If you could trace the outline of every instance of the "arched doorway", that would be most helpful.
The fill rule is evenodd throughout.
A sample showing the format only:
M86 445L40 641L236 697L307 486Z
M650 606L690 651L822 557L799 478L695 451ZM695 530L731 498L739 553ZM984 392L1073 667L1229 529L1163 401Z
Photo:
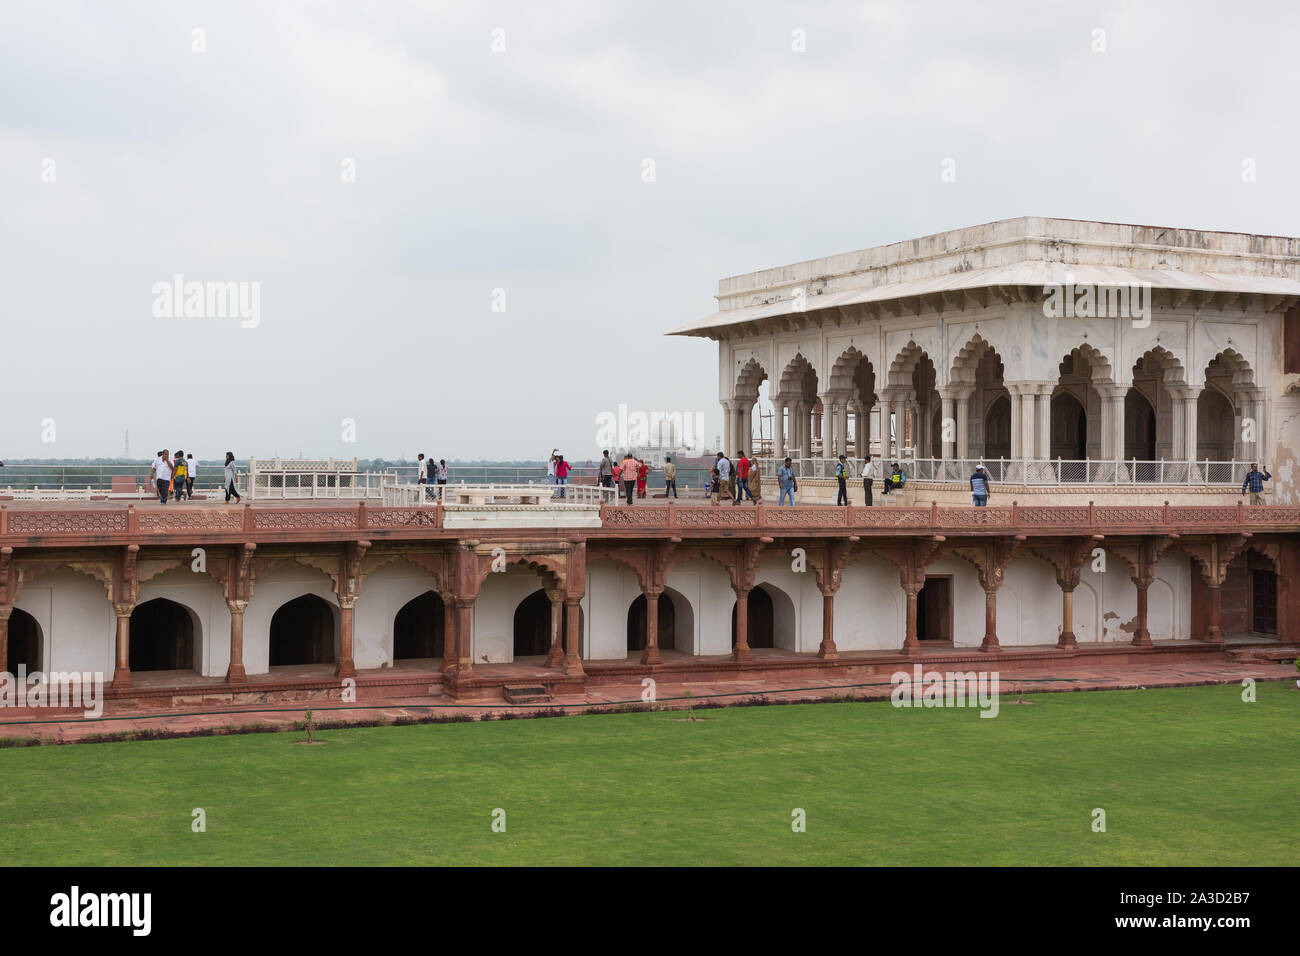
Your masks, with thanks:
M445 643L445 604L436 592L429 590L407 602L398 612L394 620L394 660L407 659L434 659L443 657Z
M1079 461L1087 458L1087 414L1082 402L1071 392L1058 390L1051 400L1050 458Z
M1196 456L1198 460L1227 461L1234 459L1236 434L1234 409L1227 396L1216 388L1207 385L1197 398L1197 445Z
M630 605L627 617L627 648L629 652L645 650L647 636L647 598L641 594ZM676 616L674 602L666 592L657 597L658 607L658 647L662 650L674 649L676 641Z
M129 631L129 668L134 672L195 669L198 624L192 612L183 605L165 598L155 598L136 606L130 618Z
M775 614L772 597L761 587L755 587L748 593L747 604L747 643L752 648L773 648L775 644ZM737 606L733 604L731 624L731 643L734 648L737 642Z
M7 664L9 673L16 675L20 666L30 673L41 669L42 636L39 624L31 614L19 608L14 608L9 619L7 651Z
M516 608L513 619L513 658L544 656L548 654L552 641L552 606L545 589L538 589L523 600ZM578 627L580 636L585 628L585 615L580 605L578 611ZM561 608L561 641L563 641L563 608Z
M1125 421L1124 459L1150 463L1156 459L1156 416L1154 407L1148 397L1139 388L1133 387L1126 392L1124 413Z
M1000 394L988 407L984 414L984 459L1009 458L1011 453L1011 409L1009 396Z
M319 596L308 594L294 599L278 608L271 620L269 635L269 666L278 666L334 663L337 655L338 625L334 607Z

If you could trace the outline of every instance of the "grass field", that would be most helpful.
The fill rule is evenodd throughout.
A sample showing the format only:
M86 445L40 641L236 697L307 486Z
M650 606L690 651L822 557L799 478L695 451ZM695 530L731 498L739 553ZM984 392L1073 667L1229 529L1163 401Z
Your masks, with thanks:
M988 720L969 710L906 710L879 703L810 704L698 711L698 723L667 712L327 731L322 746L304 746L302 732L0 750L0 852L10 865L259 864L1067 864L1293 865L1300 795L1300 692L1284 684L1261 684L1257 703L1242 703L1240 686L1039 695ZM1107 833L1091 832L1093 808L1106 810ZM192 809L206 811L207 832L191 832ZM791 832L793 809L806 810L807 832ZM506 833L490 829L495 808L506 812Z

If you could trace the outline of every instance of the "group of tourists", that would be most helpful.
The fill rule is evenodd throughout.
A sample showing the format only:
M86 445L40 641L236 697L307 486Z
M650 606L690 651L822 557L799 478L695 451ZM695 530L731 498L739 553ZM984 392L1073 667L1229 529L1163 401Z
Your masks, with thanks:
M598 480L600 487L619 488L628 505L633 503L634 497L642 499L647 498L647 482L651 468L644 460L637 457L632 450L628 450L623 458L618 461L612 459L608 450L604 450L598 469ZM664 470L666 482L665 495L669 492L676 498L676 467L669 456L666 460Z
M707 490L712 505L719 505L723 496L737 506L747 499L755 503L762 499L761 474L757 460L746 457L742 449L734 462L722 452L718 452L710 474L710 480Z
M417 456L417 484L434 485L445 485L447 481L448 471L445 459L441 459L435 462L432 458L428 458L420 452ZM434 498L434 492L431 487L426 493L429 498Z
M166 505L173 495L176 501L193 499L193 489L198 467L192 454L177 450L173 458L168 448L157 452L151 470L161 505ZM227 451L223 468L223 484L226 504L233 500L240 501L241 497L236 486L236 475L234 453Z

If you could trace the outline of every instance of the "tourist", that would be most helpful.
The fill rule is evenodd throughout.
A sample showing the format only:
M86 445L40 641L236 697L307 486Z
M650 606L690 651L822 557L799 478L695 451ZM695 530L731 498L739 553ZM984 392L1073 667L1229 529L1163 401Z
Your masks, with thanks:
M747 497L753 502L753 497L749 489L749 476L751 468L751 460L746 457L742 449L740 450L736 464L737 483L736 505Z
M718 467L711 468L711 482L709 486L709 493L712 506L718 506L720 503L722 484L720 473Z
M186 465L187 469L186 478L186 484L187 500L192 500L193 496L193 490L196 474L196 466L192 454L187 454L186 459Z
M676 482L677 467L672 461L671 456L666 456L664 468L665 482L665 497L666 499L670 491L674 499L678 498Z
M748 482L748 488L752 501L757 504L761 501L762 497L761 472L758 459L751 459L751 464Z
M444 485L447 483L448 473L448 468L445 459L440 459L436 471L438 485Z
M1266 467L1262 473L1257 468L1257 463L1252 463L1243 483L1242 490L1243 497L1249 489L1251 505L1264 505L1263 482L1272 479Z
M557 473L556 473L558 449L554 449L549 457L547 465L547 476L548 484L555 486Z
M223 481L225 492L225 502L229 503L232 496L238 501L242 500L236 488L236 473L233 453L228 451L226 454L223 472Z
M432 458L427 459L425 479L426 487L426 497L431 500L436 500L437 494L434 488L426 486L435 484L437 475L437 465Z
M847 479L848 473L846 455L841 453L838 458L835 468L835 476L838 487L836 505L848 506L847 485Z
M873 505L873 493L872 460L869 456L864 459L863 472L864 499L865 505L869 507Z
M649 471L650 470L645 461L638 459L637 476L637 497L643 499L647 497L647 482Z
M609 455L609 451L605 450L598 471L599 481L600 487L612 487L615 466Z
M898 462L893 462L891 474L886 481L886 492L891 488L895 491L901 490L906 480L906 478Z
M794 506L794 493L798 490L791 458L786 456L783 464L778 470L777 476L780 491L779 496L778 506L784 505L788 494L790 506Z
M977 465L970 479L973 503L975 507L986 507L990 492L989 487L989 482L982 465Z
M157 491L161 504L165 505L169 497L171 477L171 466L169 458L169 450L163 449L159 453L152 466L152 474L156 484Z
M620 466L620 474L627 505L632 505L634 496L639 462L633 455L630 449L626 454Z
M417 455L417 484L425 484L427 480L426 477L426 465L424 452Z
M570 471L570 466L568 462L564 460L563 455L558 455L556 463L556 479L559 491L559 498L566 498L566 488Z
M175 456L173 467L172 482L171 486L177 501L182 500L185 494L187 474L187 466L183 451L178 450Z
M731 462L725 457L723 452L718 452L716 457L715 466L718 471L720 482L720 486L729 486L729 479L731 471Z

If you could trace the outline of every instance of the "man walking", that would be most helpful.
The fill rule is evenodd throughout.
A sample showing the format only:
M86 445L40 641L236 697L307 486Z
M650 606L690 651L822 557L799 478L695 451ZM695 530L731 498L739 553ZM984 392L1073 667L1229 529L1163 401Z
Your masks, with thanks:
M838 487L836 505L840 505L847 506L848 502L847 489L846 485L848 474L846 455L840 453L835 468L835 475Z
M721 488L720 489L720 494L726 494L734 500L734 494L731 494L730 489L731 462L725 457L723 452L718 452L715 465L718 471Z
M666 456L664 468L665 484L665 497L666 499L670 491L673 498L678 498L676 482L677 467L672 461L671 456Z
M783 464L778 470L777 476L780 490L778 506L784 505L788 496L790 505L794 506L794 493L797 489L797 484L792 466L792 461L791 457L786 457Z
M161 504L165 506L168 501L172 471L169 459L169 450L165 449L160 451L152 466L152 472Z
M614 464L610 457L608 450L604 450L598 473L599 479L599 483L601 487L612 487L613 479Z
M426 463L424 453L417 454L417 484L425 484L427 480L426 475Z
M741 449L736 463L737 481L736 505L747 498L752 502L754 498L749 488L749 477L752 463Z
M1242 490L1244 496L1249 489L1251 505L1264 505L1263 482L1272 479L1266 467L1262 473L1257 468L1257 463L1252 463L1243 483Z
M988 480L982 465L977 465L975 470L970 479L970 485L974 507L986 507L990 491Z
M631 506L634 499L639 462L629 449L620 465L620 478L622 483L627 505Z
M863 471L863 481L865 505L869 507L873 505L873 480L872 471L873 467L872 460L869 456L864 460Z
M192 500L193 496L192 492L195 481L196 473L196 465L191 452L186 455L186 464L187 468L186 477L186 486L187 500Z

